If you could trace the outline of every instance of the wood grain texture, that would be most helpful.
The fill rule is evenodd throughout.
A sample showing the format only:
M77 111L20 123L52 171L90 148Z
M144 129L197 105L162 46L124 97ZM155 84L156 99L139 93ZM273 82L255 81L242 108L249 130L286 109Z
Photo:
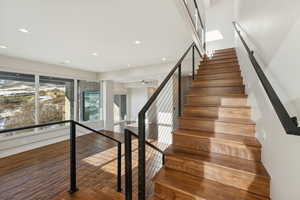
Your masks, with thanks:
M4 158L0 160L0 200L50 200L60 194L66 194L69 188L69 141L64 141ZM116 153L117 151L115 143L96 134L92 133L87 135L81 136L77 138L77 178L80 191L85 191L85 189L90 189L101 192L104 187L108 187L113 190L116 186ZM154 188L150 180L161 167L162 159L161 154L151 149L147 148L147 196L152 195ZM137 192L137 182L138 178L137 161L137 141L133 140L133 190L135 197ZM122 153L123 157L122 162L122 187L124 192L124 153ZM110 135L118 139L122 139L124 137L118 133L106 132ZM164 149L162 144L154 142L155 145Z
M230 66L232 67L220 68L215 69L207 68L202 68L198 69L198 73L199 75L202 74L215 74L219 73L234 72L240 72L240 68L237 66Z
M234 49L224 49L215 51L213 57L207 59L200 65L187 97L187 102L183 107L183 112L182 116L178 118L178 127L173 133L173 142L165 152L165 165L154 178L155 188L155 195L152 197L166 200L259 200L269 200L270 190L270 177L261 162L261 145L255 137L255 124L251 120L251 109L247 104L247 95L245 94L244 87L236 55Z
M175 170L167 169L162 169L155 177L153 180L155 183L155 195L162 199L167 200L172 200L176 199L183 200L235 200L269 200L269 198L258 195L242 190L213 181L206 179L194 176L186 173Z

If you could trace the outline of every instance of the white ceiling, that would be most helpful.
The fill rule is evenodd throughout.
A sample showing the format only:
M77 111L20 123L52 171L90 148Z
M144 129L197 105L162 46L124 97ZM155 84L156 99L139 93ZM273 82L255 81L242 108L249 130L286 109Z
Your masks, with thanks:
M8 47L7 49L0 49L0 54L5 55L18 57L50 63L58 64L65 60L70 60L71 62L65 66L98 72L111 71L127 68L129 63L131 67L162 63L162 57L166 57L168 61L177 59L190 42L191 38L191 34L177 9L173 0L76 0L0 0L0 45L4 45ZM21 27L29 30L30 34L25 34L18 31ZM141 41L140 46L133 43L137 40ZM95 52L99 53L98 57L91 55Z

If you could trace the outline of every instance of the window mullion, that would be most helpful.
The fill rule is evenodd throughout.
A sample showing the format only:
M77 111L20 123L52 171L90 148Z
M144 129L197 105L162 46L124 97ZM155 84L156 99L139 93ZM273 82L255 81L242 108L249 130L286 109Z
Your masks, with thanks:
M39 124L39 75L35 75L35 123L38 124Z
M74 81L74 105L73 103L74 107L74 113L73 117L74 115L74 120L76 121L78 120L79 122L78 116L77 116L79 112L78 111L78 81L76 78Z

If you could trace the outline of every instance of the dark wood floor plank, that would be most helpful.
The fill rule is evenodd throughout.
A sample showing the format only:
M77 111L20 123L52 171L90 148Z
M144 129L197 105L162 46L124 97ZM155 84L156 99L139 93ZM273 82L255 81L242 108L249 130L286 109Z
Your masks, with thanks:
M61 142L0 159L0 200L50 200L58 194L68 190L69 185L69 141ZM117 160L116 153L117 151L115 143L99 135L93 133L87 135L81 136L77 138L77 175L79 188L99 188L108 187L115 188L116 184L116 172ZM151 195L153 191L153 185L150 180L161 167L161 154L151 149L147 148L147 196ZM137 193L137 180L138 176L137 171L137 141L133 140L133 187L134 197ZM124 158L124 147L122 147L122 183L124 189L124 169L125 165ZM122 140L122 135L110 132L105 133L120 140ZM153 141L152 142L162 148L167 146Z

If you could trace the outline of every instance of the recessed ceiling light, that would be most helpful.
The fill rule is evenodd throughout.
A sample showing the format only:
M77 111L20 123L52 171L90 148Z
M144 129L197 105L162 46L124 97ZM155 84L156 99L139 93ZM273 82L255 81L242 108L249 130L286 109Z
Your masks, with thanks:
M166 61L167 60L164 56L162 59L162 61Z
M0 45L0 48L3 49L7 49L7 46L3 45Z
M61 63L64 64L68 64L72 61L68 60L65 60Z
M141 41L137 40L138 41L133 42L138 45L139 44L141 44Z
M24 28L21 28L17 30L20 32L25 33L29 33L29 30L28 30Z
M100 55L96 52L92 53L93 56L98 56Z

